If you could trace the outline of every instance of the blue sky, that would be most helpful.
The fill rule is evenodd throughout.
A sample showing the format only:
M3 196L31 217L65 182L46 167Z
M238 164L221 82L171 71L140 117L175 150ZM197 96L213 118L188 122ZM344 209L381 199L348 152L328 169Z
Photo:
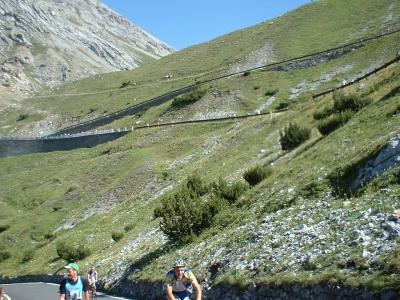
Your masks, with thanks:
M118 13L124 16L150 34L162 41L180 50L187 47L205 42L234 31L252 26L284 14L289 11L293 10L300 6L311 2L311 0L225 0L147 0L98 0Z

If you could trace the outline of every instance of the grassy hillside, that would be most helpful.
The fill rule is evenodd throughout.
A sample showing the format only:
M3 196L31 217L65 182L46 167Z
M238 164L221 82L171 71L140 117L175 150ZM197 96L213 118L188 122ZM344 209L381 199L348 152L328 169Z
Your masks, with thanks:
M65 261L57 256L57 245L62 241L81 248L87 247L91 254L78 262L83 268L97 265L102 277L127 276L132 279L160 279L174 257L182 255L200 275L217 262L229 261L230 265L219 272L216 281L242 285L252 281L286 283L295 281L307 284L326 282L351 286L363 285L376 290L389 287L399 288L398 238L383 242L378 232L369 245L354 242L353 229L365 225L358 216L370 208L373 215L388 215L399 209L398 198L400 179L398 167L352 193L347 190L360 168L400 132L398 114L389 114L400 107L400 73L397 63L368 79L361 91L358 84L344 89L345 94L371 98L372 103L356 113L350 121L327 136L320 135L314 113L333 105L332 95L312 100L312 95L340 85L343 79L350 81L393 59L400 48L399 33L364 43L344 56L317 65L285 72L263 69L227 77L200 85L207 93L197 102L177 108L172 101L110 124L108 128L130 126L140 120L142 124L252 114L257 110L268 113L288 105L288 111L214 123L200 123L139 129L116 141L88 149L4 158L0 160L0 250L4 258L0 263L1 275L8 276L62 272ZM37 95L20 105L2 111L0 134L5 135L28 131L38 122L56 116L60 126L68 126L76 119L87 119L116 111L188 85L241 71L322 51L399 29L400 3L394 0L370 1L320 0L262 24L226 35L204 44L191 47L135 70L99 75L62 86L48 95ZM242 181L244 172L258 165L272 167L273 173L265 180L248 190L241 198L214 217L212 226L198 236L193 236L184 243L169 240L160 229L160 218L154 218L154 209L160 206L162 197L177 191L189 175L198 174L207 184L222 178L231 183ZM295 255L285 243L285 233L304 224L314 227L340 213L344 219L330 224L328 237L300 249L305 255L315 249L323 250L314 260L292 262ZM291 121L311 130L311 139L290 152L281 150L280 133ZM372 262L363 256L363 250L372 252L377 242L391 249ZM273 234L263 231L267 219L277 226ZM124 274L133 265L141 270L133 274ZM270 253L287 248L284 256ZM114 232L124 236L118 241L112 238ZM28 114L27 118L16 121L21 114Z

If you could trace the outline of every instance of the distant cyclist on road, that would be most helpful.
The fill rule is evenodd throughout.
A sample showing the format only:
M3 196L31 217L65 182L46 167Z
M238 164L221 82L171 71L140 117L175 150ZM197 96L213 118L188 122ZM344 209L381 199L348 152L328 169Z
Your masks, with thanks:
M87 280L78 275L79 270L79 266L75 263L71 263L65 267L67 270L67 277L61 282L59 290L60 294L60 300L89 300L89 285Z
M89 283L90 291L92 291L95 295L96 293L96 283L98 280L98 275L97 271L96 271L94 266L92 266L88 272L87 275L87 279Z
M164 286L165 291L167 299L172 300L178 299L181 300L189 300L189 293L193 293L193 287L196 291L196 299L201 300L202 295L202 291L200 286L196 278L190 269L185 267L186 263L183 259L178 259L173 262L173 268L166 275L166 280Z

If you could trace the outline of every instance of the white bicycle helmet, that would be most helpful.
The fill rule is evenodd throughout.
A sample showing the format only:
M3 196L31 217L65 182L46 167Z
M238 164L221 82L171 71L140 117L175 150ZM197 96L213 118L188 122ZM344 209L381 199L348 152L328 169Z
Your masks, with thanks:
M186 262L182 259L176 259L173 263L173 265L174 269L176 267L184 267L186 266Z

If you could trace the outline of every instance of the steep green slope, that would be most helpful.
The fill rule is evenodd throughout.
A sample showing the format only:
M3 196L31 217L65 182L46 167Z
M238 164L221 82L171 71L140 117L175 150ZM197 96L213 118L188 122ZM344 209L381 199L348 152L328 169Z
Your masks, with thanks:
M123 109L187 85L236 72L276 62L287 60L332 48L391 31L397 28L399 6L397 2L387 0L376 3L364 1L348 3L344 1L320 1L303 6L278 18L247 29L234 32L200 45L191 47L132 71L113 73L96 76L62 86L45 97L41 94L22 105L21 109L14 107L4 111L0 131L2 135L17 135L25 129L42 118L48 118L51 114L58 117L52 120L56 128L74 124L74 120L86 120ZM365 58L376 61L381 59L386 60L397 52L396 45L392 43L379 48L385 52L379 54L379 58L374 55ZM16 122L20 114L27 114L32 117L20 122ZM136 86L130 85L122 89L123 84L128 82ZM166 79L166 75L172 75L171 79Z
M6 276L61 272L65 261L59 258L56 251L57 244L66 241L72 245L89 247L92 255L80 261L82 267L97 265L106 281L120 275L142 280L160 278L171 261L177 254L187 259L196 272L203 273L215 262L230 260L231 266L219 273L217 280L239 285L254 281L284 283L296 281L308 284L327 282L352 286L363 285L376 290L394 286L400 270L393 261L399 250L393 241L387 243L390 248L389 259L378 258L366 271L362 245L351 240L352 228L359 226L357 216L371 207L374 215L381 213L387 215L398 209L399 173L397 168L351 195L346 189L366 160L372 157L393 137L399 134L398 115L387 115L400 106L399 94L400 74L397 63L363 82L366 86L358 92L359 84L345 89L345 93L361 95L372 98L372 104L357 113L347 124L325 137L319 133L313 113L333 104L332 95L312 100L312 95L340 85L343 78L350 81L393 59L400 46L398 33L368 42L341 57L303 69L287 71L263 70L252 71L248 76L235 75L201 85L208 93L195 103L176 110L172 102L146 110L142 115L127 117L112 124L109 128L129 126L140 120L142 124L197 119L220 116L253 114L257 110L264 112L274 111L283 103L291 108L284 112L214 123L199 123L140 129L116 141L91 149L3 158L0 162L0 224L5 230L0 233L2 253L8 252L12 256L0 263L1 274ZM15 118L23 111L38 111L43 115L60 112L64 122L73 117L85 118L89 112L96 114L109 113L187 85L266 64L303 56L397 29L400 7L398 1L321 1L297 9L274 20L218 38L205 44L189 48L133 71L102 75L63 86L52 95L35 97L17 109L4 112L3 126L29 126L29 118L15 124ZM197 173L208 183L222 177L230 183L242 180L244 171L257 165L273 166L273 175L243 195L239 201L215 217L213 226L184 246L170 241L159 230L160 219L154 219L153 211L160 203L161 196L175 190L191 174ZM315 227L343 208L348 224L332 223L330 232L343 233L344 243L334 234L301 250L305 255L315 247L324 251L313 261L290 263L296 254L287 249L286 256L277 257L263 256L265 249L286 249L283 229L297 228L304 224ZM279 134L291 121L313 130L311 140L290 152L282 151L279 142ZM270 233L261 233L266 220L275 220L282 227L274 229L279 239ZM349 271L342 262L346 255L354 260L355 267ZM390 264L393 281L385 281L385 271ZM112 238L113 231L125 234L117 243ZM132 265L141 270L133 274L124 274ZM260 267L249 268L249 261L260 261ZM129 81L137 83L120 89L121 84ZM326 251L334 244L335 251ZM365 248L371 251L372 242ZM163 78L172 73L170 80ZM375 243L382 241L375 236Z

